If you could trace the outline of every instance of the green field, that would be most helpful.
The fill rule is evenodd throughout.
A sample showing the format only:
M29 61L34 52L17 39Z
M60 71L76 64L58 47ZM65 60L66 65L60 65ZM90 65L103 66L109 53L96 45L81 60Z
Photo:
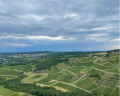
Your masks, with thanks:
M119 93L119 66L118 53L114 54L112 54L108 57L84 57L69 57L69 61L66 63L59 63L55 65L51 66L52 67L48 70L42 70L34 72L32 71L35 65L31 64L27 65L23 65L9 66L7 65L0 67L0 78L3 78L7 80L17 79L21 81L23 83L35 83L40 86L42 87L45 86L53 87L64 92L82 92L90 93L94 91L96 91L98 94L103 95L107 94L110 96L120 96L118 95ZM0 86L0 96L26 96L26 94L22 93L17 93L7 89L2 86ZM11 93L11 95L9 94L6 93Z
M0 86L0 96L28 96L28 94L20 92L15 92L5 88L2 86ZM29 94L29 96L30 96L30 95Z

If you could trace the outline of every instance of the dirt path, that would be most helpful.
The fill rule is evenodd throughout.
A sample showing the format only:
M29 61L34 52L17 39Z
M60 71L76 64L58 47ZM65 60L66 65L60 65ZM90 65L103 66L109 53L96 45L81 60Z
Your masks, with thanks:
M85 73L84 75L74 82L72 83L74 84L80 80L85 76L87 75L87 72L89 72L91 69Z
M49 74L51 75L64 72L64 71L68 71L66 70L72 67L67 67L67 68L60 71L59 72L51 73Z
M99 60L102 61L102 58L98 57L96 57L98 58L94 60L93 63L98 65L105 66L96 62ZM104 63L103 62L103 64L104 64Z
M33 65L32 69L32 73L33 72L36 65Z
M72 83L74 84L84 77L86 74L84 74L84 75L74 82Z
M15 75L0 75L1 76L17 76Z
M105 73L115 74L119 74L120 73L109 72L99 69L93 67L89 67L96 70L101 71Z
M15 69L9 69L5 68L3 69L12 71L23 72L21 70Z
M67 71L73 75L74 75L76 74L68 70L65 71Z
M90 91L93 91L101 87L107 80L105 80L102 84Z
M55 80L58 82L69 85L79 89L85 91L89 93L91 93L91 91L86 90L82 88L76 86L76 85L68 83L61 81Z

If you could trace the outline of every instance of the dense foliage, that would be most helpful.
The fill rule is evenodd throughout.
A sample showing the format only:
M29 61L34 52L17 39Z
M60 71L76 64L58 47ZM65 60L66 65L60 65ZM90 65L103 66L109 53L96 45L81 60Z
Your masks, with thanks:
M99 96L96 94L92 94L84 92L80 93L82 92L71 93L73 92L67 92L65 93L57 90L51 87L43 87L37 86L34 84L28 84L19 82L12 80L7 81L2 79L0 79L0 85L4 86L4 87L14 91L21 92L23 92L38 96Z
M21 82L21 80L27 77L26 75L22 74L16 78L11 80L12 81L17 82Z
M46 69L50 69L50 67L59 63L66 62L70 59L66 58L63 58L55 57L51 57L49 58L45 58L40 60L34 63L37 65L35 66L34 71Z
M50 57L83 57L88 56L89 52L57 52L53 54L49 54Z
M101 78L99 74L90 74L89 77L94 77L99 79L100 81Z

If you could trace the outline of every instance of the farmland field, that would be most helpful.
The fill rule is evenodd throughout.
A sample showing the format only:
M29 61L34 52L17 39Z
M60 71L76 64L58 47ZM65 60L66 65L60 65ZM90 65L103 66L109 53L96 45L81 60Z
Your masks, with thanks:
M97 55L97 57L92 56L90 57L87 56L83 57L78 57L80 56L74 57L69 57L67 62L60 62L54 65L50 66L50 68L48 69L36 70L35 68L38 63L32 63L24 65L18 65L12 66L8 65L4 65L0 67L0 78L2 78L6 80L14 80L19 81L22 83L32 84L36 84L38 86L43 87L45 86L54 88L63 92L83 92L88 93L97 92L100 96L104 95L109 96L119 96L119 63L118 56L119 58L119 53L113 53L115 54L110 54L109 57L101 56ZM26 96L26 94L24 93L18 92L18 93L5 88L1 85L0 88L0 96ZM10 94L12 95L7 95L8 92L12 93ZM94 53L89 53L92 54Z

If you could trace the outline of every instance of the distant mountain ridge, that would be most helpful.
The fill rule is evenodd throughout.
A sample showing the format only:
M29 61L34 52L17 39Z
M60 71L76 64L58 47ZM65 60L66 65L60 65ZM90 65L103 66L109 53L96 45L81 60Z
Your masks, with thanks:
M98 52L120 52L120 49L112 49L114 50L102 51L88 51L90 52L86 51L38 51L24 52L10 52L4 53L6 52L1 52L0 54L39 54L42 53L40 54L51 53L64 53L68 54L72 53L76 54L77 53L85 53Z
M4 53L0 53L1 54L37 54L42 53L40 54L51 53L55 53L52 51L33 51L31 52L12 52Z
M108 51L109 52L120 52L120 49L116 49Z

